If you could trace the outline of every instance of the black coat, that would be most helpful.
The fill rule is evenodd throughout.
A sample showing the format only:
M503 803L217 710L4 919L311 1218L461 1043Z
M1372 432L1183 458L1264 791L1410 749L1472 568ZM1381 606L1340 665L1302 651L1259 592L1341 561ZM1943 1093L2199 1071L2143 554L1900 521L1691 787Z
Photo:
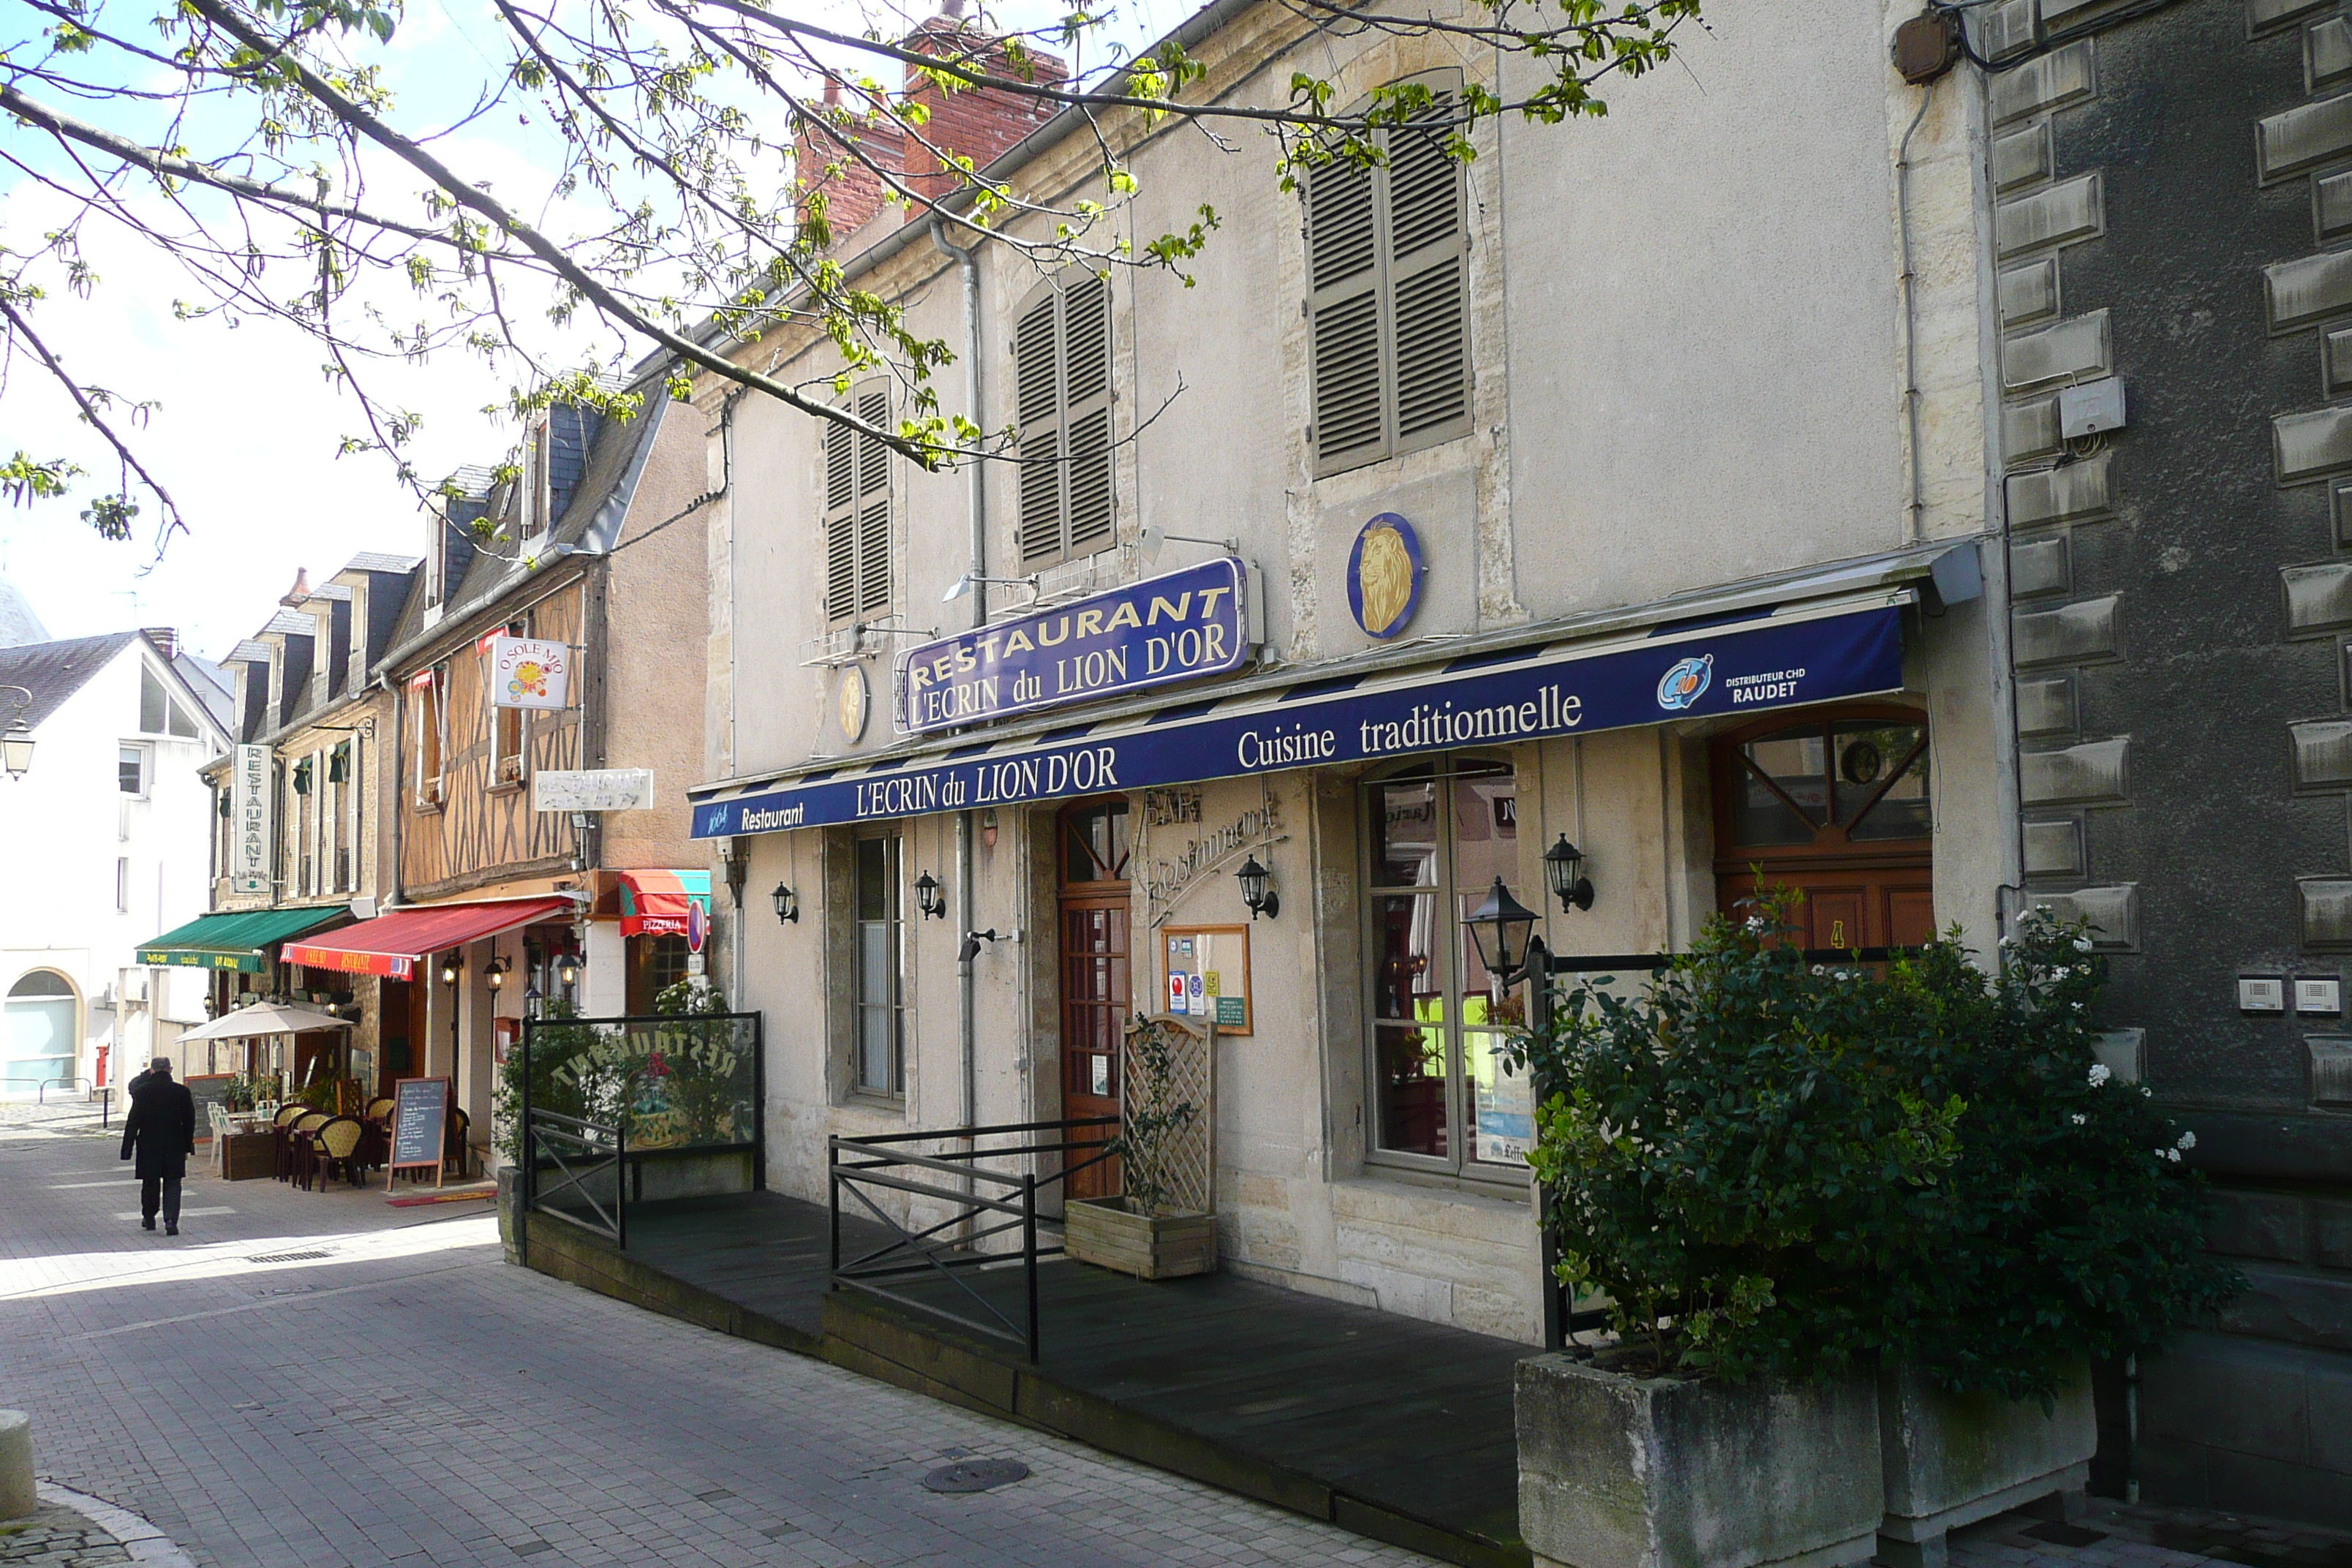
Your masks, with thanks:
M168 1078L150 1072L142 1074L130 1085L131 1108L125 1119L121 1157L129 1160L136 1150L135 1175L141 1179L184 1179L187 1157L194 1152L195 1114L193 1097L188 1088Z

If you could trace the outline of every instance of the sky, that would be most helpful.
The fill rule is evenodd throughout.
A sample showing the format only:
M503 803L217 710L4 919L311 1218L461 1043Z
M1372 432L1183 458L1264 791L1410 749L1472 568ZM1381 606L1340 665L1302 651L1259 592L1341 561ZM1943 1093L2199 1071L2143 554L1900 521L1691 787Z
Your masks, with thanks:
M0 573L25 594L52 637L68 638L138 626L175 627L192 651L217 659L266 622L300 569L317 584L362 551L422 555L428 533L415 500L380 455L337 456L340 441L363 427L357 403L320 375L321 350L278 321L175 321L173 303L195 292L176 261L114 228L91 227L84 247L100 280L88 300L51 297L32 316L46 341L77 374L155 408L134 428L141 458L173 494L189 527L156 550L157 507L146 497L132 542L101 542L79 519L91 496L113 486L116 465L99 437L78 421L45 374L20 354L0 377L0 455L69 456L88 470L66 498L0 508ZM499 461L516 437L513 426L482 412L506 396L511 372L449 353L419 368L397 364L372 373L379 398L423 416L411 458L429 479L466 464ZM484 0L414 0L383 62L404 128L456 119L490 59L505 58ZM562 231L541 205L552 156L541 131L507 118L474 121L445 145L454 166L491 174L495 192ZM9 169L0 169L0 245L26 246L66 210L60 201ZM837 26L904 25L884 13L868 18L853 0L793 0L787 8ZM549 328L544 345L558 363L606 358L614 347L610 336L562 338ZM1141 0L1125 34L1171 27L1192 8L1181 0ZM1013 26L1038 26L1062 10L1046 0L1019 0L1000 9ZM35 135L5 123L0 142ZM84 105L79 112L104 122L105 111ZM937 6L906 0L916 16Z

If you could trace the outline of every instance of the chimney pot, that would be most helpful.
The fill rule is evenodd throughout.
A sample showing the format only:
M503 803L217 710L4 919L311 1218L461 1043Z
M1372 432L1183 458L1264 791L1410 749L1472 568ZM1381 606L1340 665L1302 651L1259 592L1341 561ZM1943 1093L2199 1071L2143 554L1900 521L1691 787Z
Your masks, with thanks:
M149 627L143 629L166 659L176 658L179 650L178 637L175 627Z
M823 101L827 105L838 105L840 101L840 82L835 79L827 77L823 85Z
M297 606L310 596L310 590L307 582L307 568L298 568L297 577L291 588L280 600L281 605Z

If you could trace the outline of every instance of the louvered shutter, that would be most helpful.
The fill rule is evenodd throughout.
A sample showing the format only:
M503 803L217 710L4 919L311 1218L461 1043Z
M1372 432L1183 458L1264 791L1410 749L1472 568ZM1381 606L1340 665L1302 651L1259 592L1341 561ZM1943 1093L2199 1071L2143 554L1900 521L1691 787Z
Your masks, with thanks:
M1088 274L1043 296L1017 321L1014 329L1016 421L1020 430L1019 551L1024 567L1106 549L1114 537L1116 519L1112 481L1114 436L1109 289L1104 279Z
M1469 420L1465 240L1460 166L1444 152L1442 123L1455 101L1447 92L1412 123L1390 132L1388 163L1384 171L1394 387L1395 449L1409 450L1466 433Z
M1073 557L1093 553L1109 544L1113 534L1110 294L1107 281L1089 273L1062 296L1065 429L1067 458L1066 553Z
M1328 475L1465 434L1470 421L1466 300L1466 235L1460 166L1444 153L1443 123L1459 95L1443 90L1412 124L1378 133L1386 162L1371 171L1357 171L1339 162L1310 172L1307 186L1313 434L1318 475Z
M856 521L857 493L854 432L842 426L827 422L824 427L826 485L824 519L825 574L825 615L829 621L845 621L856 616L857 604Z
M1335 472L1385 455L1386 440L1374 173L1336 162L1310 171L1307 184L1307 237L1313 390L1312 416L1318 473Z
M861 616L888 612L891 603L891 543L888 447L878 437L859 435L857 473L857 611ZM887 393L879 389L859 395L856 405L859 420L878 429L886 426L890 414Z

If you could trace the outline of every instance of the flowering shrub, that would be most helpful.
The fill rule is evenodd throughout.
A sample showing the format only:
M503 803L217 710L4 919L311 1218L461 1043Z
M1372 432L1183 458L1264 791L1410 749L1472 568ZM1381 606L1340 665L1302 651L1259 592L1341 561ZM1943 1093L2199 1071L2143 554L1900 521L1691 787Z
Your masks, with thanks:
M1783 893L1738 923L1720 920L1642 995L1629 1000L1583 984L1567 994L1547 1029L1517 1041L1515 1067L1535 1072L1541 1094L1530 1167L1550 1195L1565 1282L1606 1298L1613 1328L1658 1372L1829 1376L1914 1360L1947 1386L2047 1394L2083 1357L2133 1350L2228 1298L2238 1280L2201 1254L2195 1184L2178 1159L2189 1138L2094 1060L2088 1016L2100 973L2083 931L2037 914L2022 921L1998 975L1987 976L1948 939L1880 973L1858 964L1809 964L1794 951Z

